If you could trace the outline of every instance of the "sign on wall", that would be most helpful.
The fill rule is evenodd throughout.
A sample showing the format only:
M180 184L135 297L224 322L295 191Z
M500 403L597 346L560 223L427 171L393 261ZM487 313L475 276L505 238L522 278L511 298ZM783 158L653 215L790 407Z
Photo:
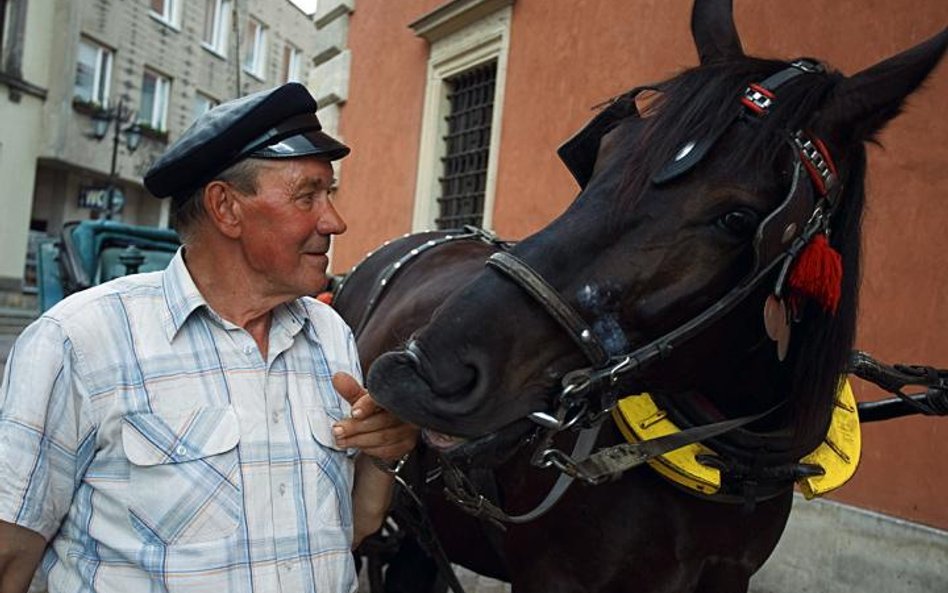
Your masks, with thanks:
M78 198L78 206L81 208L87 208L95 210L104 211L108 210L109 206L109 187L82 186L80 190ZM112 189L113 193L112 198L112 208L113 212L121 212L125 203L125 197L120 188L116 187Z

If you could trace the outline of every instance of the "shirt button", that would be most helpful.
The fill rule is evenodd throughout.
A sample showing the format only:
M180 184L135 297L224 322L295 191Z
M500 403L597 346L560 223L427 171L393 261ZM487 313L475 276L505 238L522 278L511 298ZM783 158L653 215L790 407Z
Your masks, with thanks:
M176 450L177 455L181 456L185 456L188 452L185 446L178 446Z
M285 495L286 490L286 486L285 483L280 483L278 486L278 491L281 496Z
M248 355L252 354L253 350L253 346L249 345L246 345L243 349L244 354Z
M278 424L280 421L280 412L276 411L275 410L272 414L272 420L273 424Z

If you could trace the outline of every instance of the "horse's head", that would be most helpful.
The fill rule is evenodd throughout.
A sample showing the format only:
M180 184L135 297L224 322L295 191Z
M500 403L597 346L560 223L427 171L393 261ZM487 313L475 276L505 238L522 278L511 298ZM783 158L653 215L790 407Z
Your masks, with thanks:
M384 405L407 420L440 432L468 438L490 434L540 411L552 412L560 403L563 378L576 369L589 368L598 379L588 392L600 406L606 393L649 391L700 396L715 415L731 417L766 409L781 401L790 401L772 421L794 428L801 448L821 438L854 335L859 269L859 231L863 200L864 146L899 110L902 103L938 62L948 41L946 33L848 78L809 61L790 63L746 57L733 24L730 0L697 0L691 25L702 64L645 92L633 91L617 98L560 152L584 189L567 211L545 228L516 245L507 261L493 261L467 286L455 293L403 350L378 359L367 377L370 391ZM824 239L841 255L842 281L821 277L821 268L835 265Z

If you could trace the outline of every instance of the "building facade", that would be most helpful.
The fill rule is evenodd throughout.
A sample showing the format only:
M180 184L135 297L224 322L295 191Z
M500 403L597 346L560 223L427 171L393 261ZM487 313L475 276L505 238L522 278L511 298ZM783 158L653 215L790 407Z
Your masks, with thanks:
M58 233L65 222L107 216L133 224L166 226L168 202L153 199L141 185L142 176L152 161L204 111L223 101L293 80L306 82L317 47L315 22L287 0L2 0L6 12L4 45L22 47L22 76L16 79L5 69L0 84L8 86L0 105L0 162L6 181L1 199L11 215L1 221L0 289L18 290L32 285L30 260L36 239ZM140 143L133 152L124 132L134 125L142 135ZM99 140L93 132L96 118L105 115L108 126ZM7 98L16 92L23 98L17 104Z
M54 7L52 2L27 2L23 0L0 0L0 177L3 181L0 193L4 214L0 219L0 292L15 295L20 292L23 282L36 164L43 142L43 121L49 86L54 30L48 25L54 18Z

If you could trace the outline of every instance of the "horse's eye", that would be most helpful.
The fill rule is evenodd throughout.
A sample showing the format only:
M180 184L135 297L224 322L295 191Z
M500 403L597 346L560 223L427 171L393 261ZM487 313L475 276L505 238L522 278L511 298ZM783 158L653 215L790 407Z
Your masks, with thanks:
M745 237L750 235L755 232L759 223L757 215L751 211L742 209L729 212L720 217L717 222L723 229L737 236Z

